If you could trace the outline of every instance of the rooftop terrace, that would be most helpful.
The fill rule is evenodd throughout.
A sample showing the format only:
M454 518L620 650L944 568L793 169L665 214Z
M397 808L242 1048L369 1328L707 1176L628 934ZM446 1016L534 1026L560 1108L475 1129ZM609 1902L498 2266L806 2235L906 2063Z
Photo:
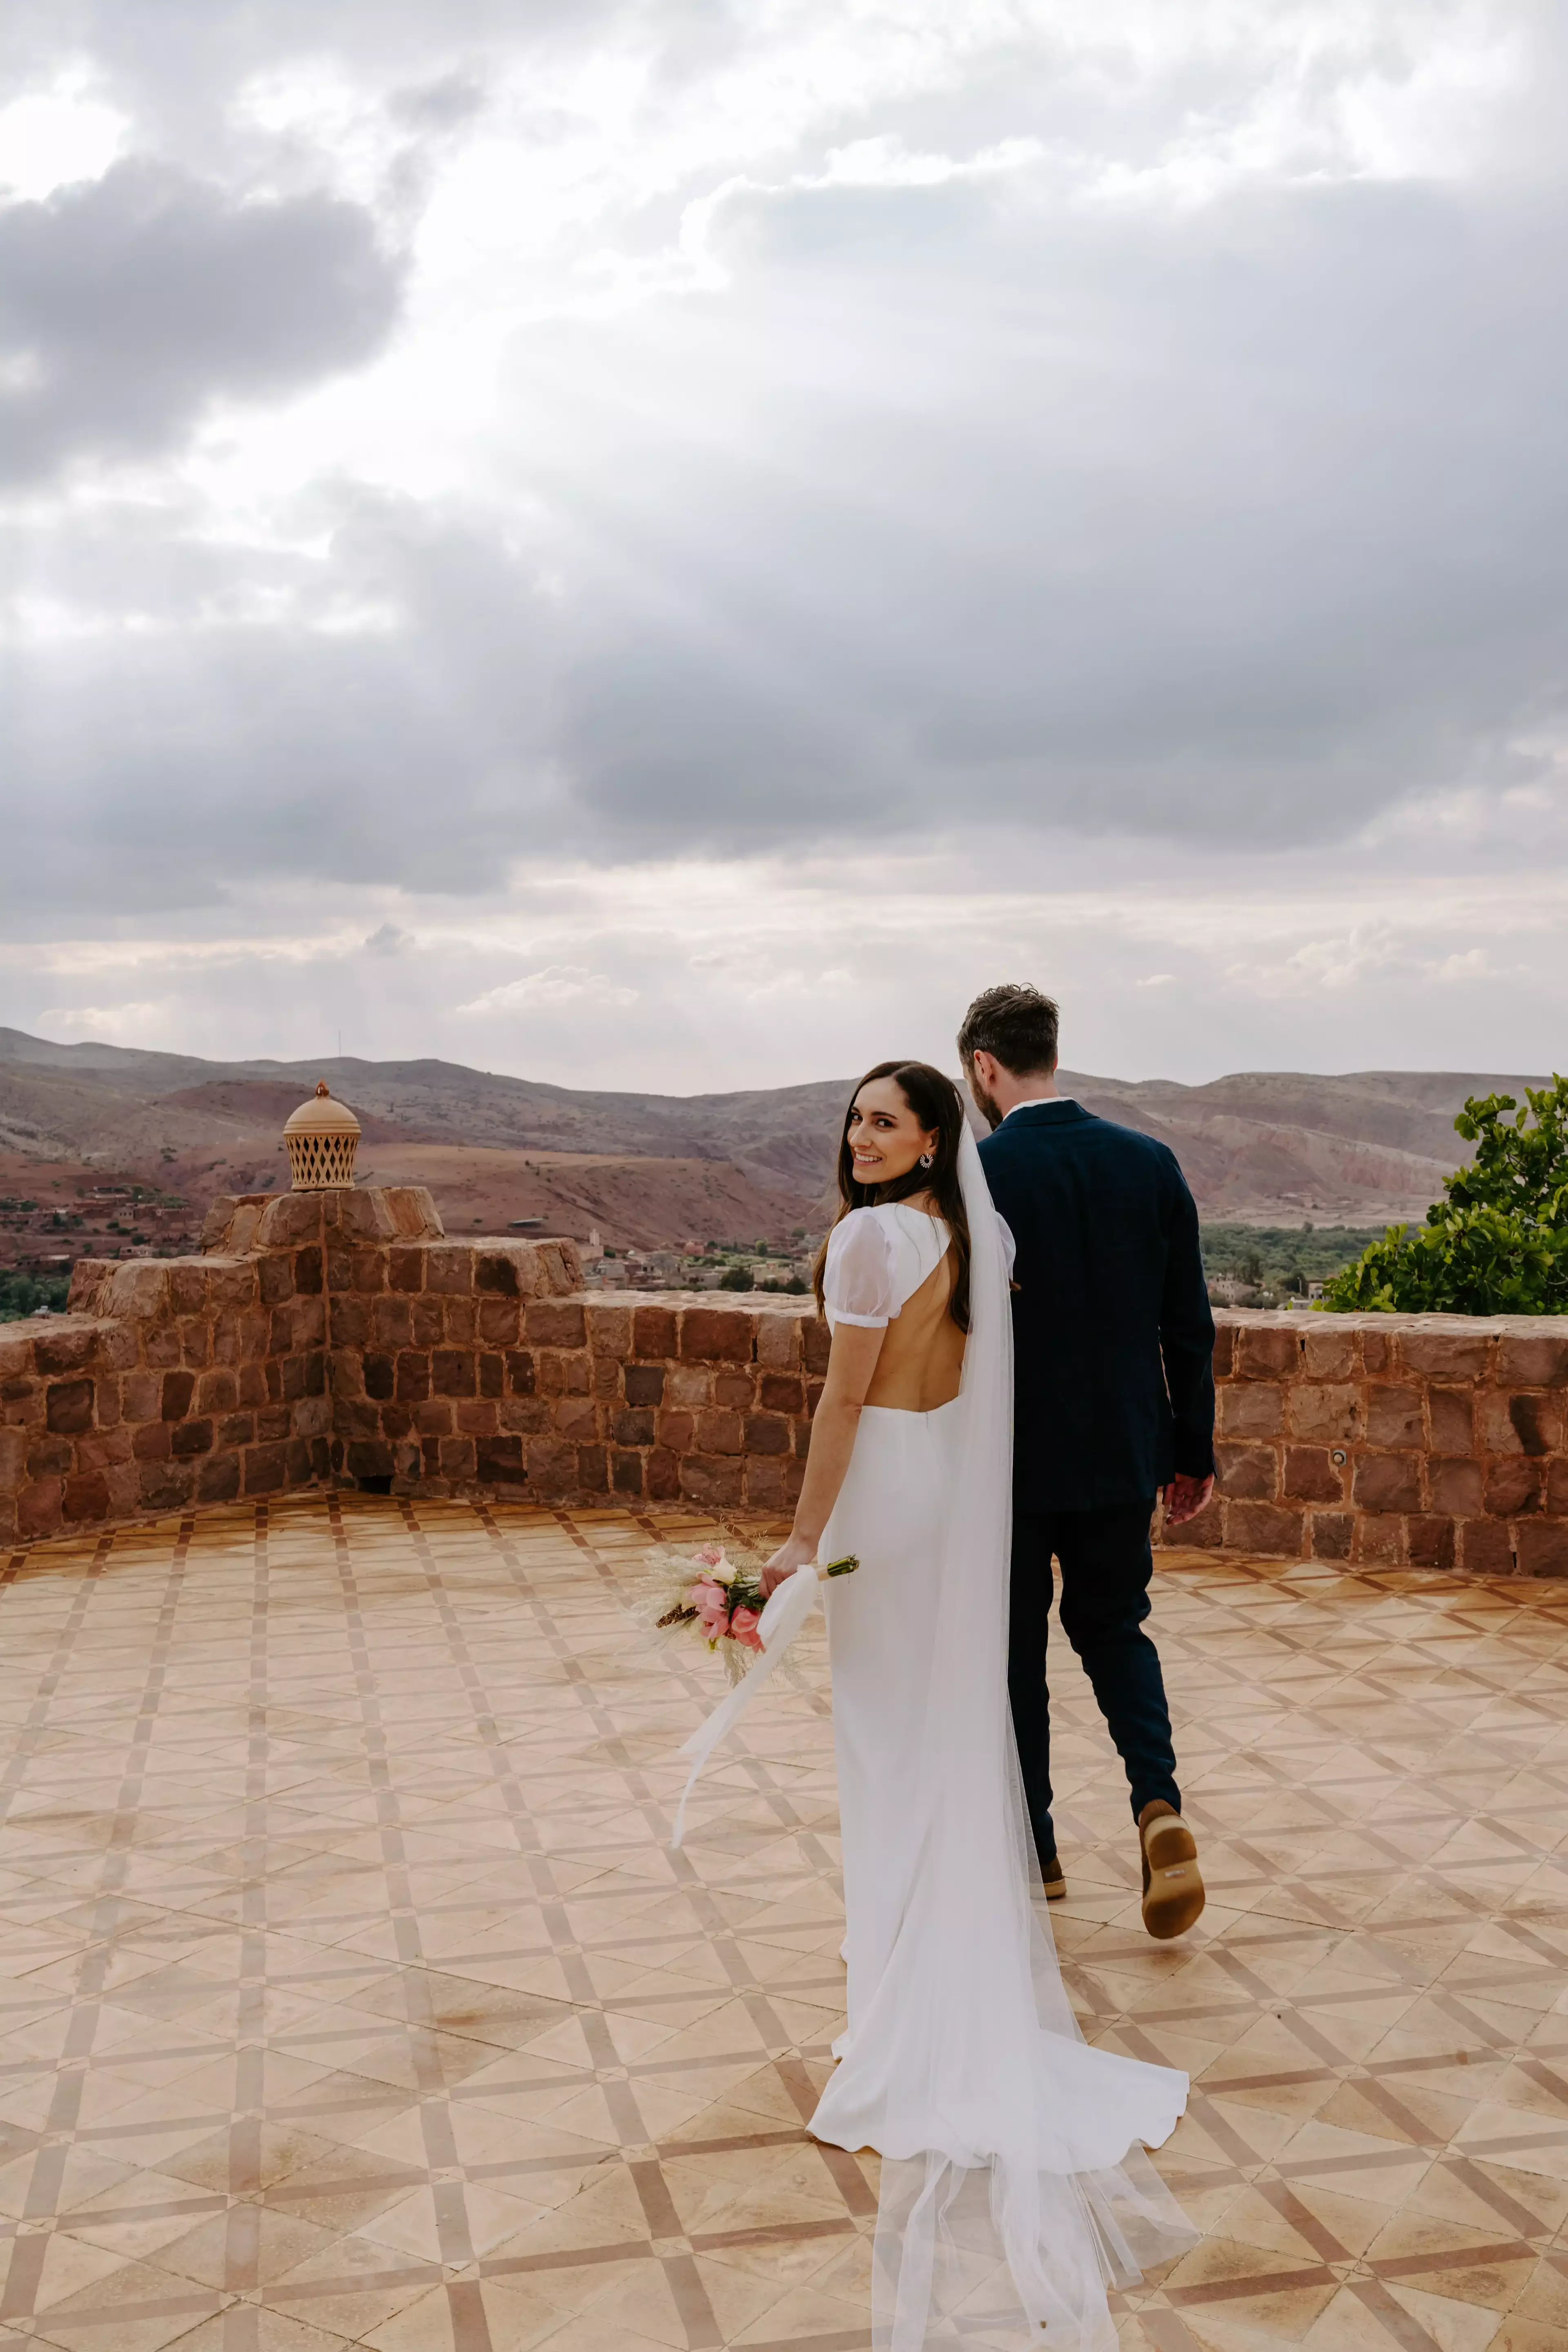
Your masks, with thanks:
M715 1694L712 1662L653 1647L625 1608L627 1573L650 1542L711 1532L697 1512L315 1494L231 1507L14 1553L0 1588L0 1716L6 1809L0 1838L0 2217L7 2259L0 2339L89 2352L652 2352L652 2347L861 2348L876 2161L816 2147L803 2131L839 2019L842 1978L830 1730L820 1633L702 1788L686 1852L668 1848L678 1742ZM1075 2000L1092 2039L1192 2070L1191 2110L1160 2163L1207 2236L1171 2273L1121 2303L1123 2345L1143 2351L1568 2352L1568 1588L1167 1551L1155 1604L1212 1903L1180 1946L1144 1937L1120 1771L1075 1666L1056 1658L1068 1900L1052 1914Z

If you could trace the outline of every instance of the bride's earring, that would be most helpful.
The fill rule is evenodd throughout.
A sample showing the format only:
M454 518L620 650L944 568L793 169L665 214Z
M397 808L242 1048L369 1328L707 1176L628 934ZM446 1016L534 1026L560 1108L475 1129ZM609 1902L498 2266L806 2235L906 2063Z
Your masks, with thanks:
M922 1168L929 1169L934 1164L935 1154L928 1151L921 1154L919 1163Z

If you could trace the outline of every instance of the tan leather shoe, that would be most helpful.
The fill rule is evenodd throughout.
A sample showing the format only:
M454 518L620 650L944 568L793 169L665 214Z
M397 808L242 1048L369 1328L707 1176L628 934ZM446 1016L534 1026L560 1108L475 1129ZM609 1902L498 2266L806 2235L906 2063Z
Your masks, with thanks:
M1205 1907L1205 1896L1193 1834L1178 1812L1167 1801L1156 1800L1145 1806L1139 1817L1142 1867L1142 1920L1147 1932L1158 1940L1168 1940L1183 1934L1194 1925Z
M1050 1902L1064 1899L1067 1890L1065 1876L1058 1858L1053 1856L1049 1862L1041 1865L1043 1890L1047 1900Z

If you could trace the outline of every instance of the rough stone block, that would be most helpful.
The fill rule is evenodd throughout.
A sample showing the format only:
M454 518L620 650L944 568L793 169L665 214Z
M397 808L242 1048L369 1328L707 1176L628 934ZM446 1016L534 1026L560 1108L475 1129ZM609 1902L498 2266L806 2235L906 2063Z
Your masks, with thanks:
M651 1408L626 1409L613 1414L609 1433L616 1444L622 1447L640 1447L651 1444L655 1437L655 1414Z
M644 1475L643 1457L639 1453L616 1450L610 1454L611 1482L612 1491L622 1496L639 1497L644 1494Z
M1485 1489L1485 1509L1492 1517L1509 1517L1535 1513L1541 1509L1544 1482L1542 1465L1538 1461L1519 1457L1496 1459L1488 1465Z
M109 1482L100 1472L79 1472L65 1478L62 1489L62 1518L68 1525L100 1521L108 1517L111 1507Z
M748 1411L755 1402L754 1375L748 1370L727 1366L715 1369L712 1378L712 1395L714 1404L732 1410Z
M1356 1460L1353 1470L1352 1498L1358 1508L1369 1513L1402 1513L1421 1510L1423 1502L1418 1462L1410 1455L1396 1454L1366 1454Z
M1394 1337L1387 1329L1363 1328L1361 1334L1361 1350L1363 1369L1368 1375L1380 1376L1393 1370Z
M781 1458L748 1458L746 1468L745 1496L749 1507L783 1512L787 1507L786 1474L790 1465Z
M1527 1333L1506 1331L1499 1342L1497 1377L1500 1385L1518 1388L1563 1387L1568 1384L1568 1332Z
M588 1347L595 1356L613 1357L623 1360L633 1352L634 1310L626 1306L594 1299L586 1307L585 1318Z
M84 1318L79 1321L62 1318L53 1320L46 1331L32 1341L32 1351L37 1375L45 1378L86 1370L92 1366L99 1336L96 1323Z
M597 1436L599 1407L591 1399L564 1397L556 1402L553 1415L554 1426L562 1436L588 1441Z
M804 1385L798 1376L765 1371L759 1380L758 1402L764 1411L792 1414L800 1413L804 1409L805 1397Z
M62 1475L71 1468L73 1461L73 1447L69 1438L46 1435L35 1433L27 1446L26 1463L26 1475L35 1478L54 1475Z
M428 1355L419 1350L405 1350L396 1359L395 1394L399 1402L411 1404L422 1402L431 1393L431 1368Z
M532 1396L536 1390L536 1370L533 1356L527 1349L509 1349L505 1357L507 1388L513 1396Z
M657 1415L658 1439L663 1448L675 1453L684 1453L691 1450L695 1442L696 1416L682 1409L666 1408Z
M426 1289L425 1250L416 1247L393 1247L388 1255L388 1288L399 1294L419 1293Z
M1282 1433L1284 1412L1284 1396L1279 1386L1258 1382L1229 1382L1217 1392L1217 1425L1223 1435L1234 1439L1273 1437Z
M1215 1333L1213 1360L1214 1372L1216 1381L1231 1378L1235 1359L1236 1326L1222 1315L1215 1318Z
M1368 1444L1384 1449L1418 1448L1425 1444L1425 1435L1422 1392L1419 1389L1406 1386L1374 1384L1370 1387L1366 1401L1366 1438Z
M447 1297L443 1302L443 1336L448 1347L470 1348L476 1343L479 1300L471 1295Z
M1405 1520L1401 1515L1365 1511L1356 1521L1352 1556L1358 1561L1370 1566L1397 1567L1405 1565Z
M1358 1370L1356 1334L1315 1318L1307 1320L1300 1335L1301 1368L1306 1380L1322 1384L1353 1382Z
M584 1306L577 1302L559 1300L534 1300L526 1307L525 1330L531 1344L560 1349L582 1349L586 1348L586 1328Z
M563 1440L541 1438L531 1441L527 1448L527 1469L529 1484L543 1495L565 1495L572 1491L575 1483L577 1454L575 1446Z
M458 1434L441 1437L437 1442L439 1468L442 1476L456 1481L468 1482L475 1479L477 1468L477 1445L475 1440Z
M1472 1394L1467 1391L1434 1387L1427 1391L1427 1409L1432 1451L1444 1455L1460 1455L1471 1453L1474 1447L1474 1413Z
M801 1317L793 1314L769 1313L759 1318L756 1340L756 1361L771 1370L789 1371L801 1362Z
M1398 1363L1405 1374L1445 1382L1485 1381L1490 1374L1493 1339L1489 1328L1469 1327L1458 1322L1417 1328L1403 1323L1396 1335Z
M1427 1480L1432 1508L1458 1519L1479 1515L1484 1507L1484 1467L1478 1460L1462 1457L1457 1459L1436 1457L1427 1462Z
M679 1354L684 1360L708 1363L725 1362L751 1363L752 1358L753 1319L750 1314L734 1308L687 1308L680 1316Z
M426 1253L426 1287L429 1292L447 1296L467 1294L472 1292L474 1276L473 1252L467 1244L446 1242L429 1246Z
M1291 1328L1265 1325L1243 1327L1239 1331L1231 1377L1246 1381L1277 1381L1291 1379L1300 1370L1300 1347L1297 1333Z
M520 1338L521 1329L521 1311L517 1300L503 1297L485 1297L479 1300L475 1328L477 1339L489 1347L504 1347L515 1345Z
M1274 1447L1220 1440L1215 1446L1217 1482L1226 1496L1234 1500L1274 1500L1279 1489L1279 1458Z
M1344 1466L1334 1465L1328 1448L1295 1445L1286 1448L1282 1493L1287 1496L1312 1502L1338 1503L1343 1500L1346 1474Z
M498 1427L504 1432L528 1435L542 1435L550 1426L550 1408L547 1401L538 1397L526 1396L503 1399L498 1408Z
M46 1425L51 1432L60 1434L79 1434L91 1428L95 1418L95 1384L89 1377L51 1383L47 1391Z
M791 1433L788 1420L774 1414L756 1412L747 1415L744 1423L744 1450L748 1455L758 1456L784 1455L791 1452Z
M1347 1560L1351 1556L1355 1521L1353 1513L1347 1511L1319 1511L1309 1514L1308 1536L1310 1554L1313 1559L1326 1561Z
M1459 1528L1459 1565L1466 1574L1486 1576L1509 1576L1514 1570L1513 1553L1507 1523L1494 1518L1480 1518L1463 1521Z
M803 1360L808 1374L825 1375L827 1369L831 1340L831 1333L825 1318L817 1318L805 1322L801 1326Z
M624 1391L627 1404L633 1406L658 1406L663 1402L667 1374L662 1366L627 1364L624 1372Z
M521 1438L514 1434L497 1434L480 1439L476 1444L476 1475L483 1484L519 1485L526 1482L527 1475Z
M505 1359L499 1351L487 1350L480 1354L478 1363L479 1394L484 1398L498 1399L506 1394Z
M16 1498L16 1533L23 1541L33 1541L51 1536L58 1530L62 1517L62 1481L58 1477L47 1477L25 1483L21 1487Z
M431 1360L431 1375L432 1388L435 1393L450 1397L468 1397L477 1394L477 1368L474 1355L470 1350L439 1349L433 1353Z
M1518 1572L1531 1577L1568 1577L1568 1521L1524 1520L1513 1530Z
M665 1447L655 1447L647 1457L645 1475L647 1494L649 1499L668 1501L677 1499L680 1491L679 1463L675 1454Z
M1411 1516L1406 1524L1406 1557L1411 1567L1447 1571L1453 1570L1457 1554L1455 1523L1451 1517L1433 1515Z
M1305 1517L1302 1510L1263 1502L1238 1501L1226 1504L1226 1545L1263 1556L1294 1558L1302 1556ZM1175 1531L1178 1536L1186 1537L1186 1528Z
M579 1446L577 1456L577 1484L579 1490L590 1494L601 1494L608 1491L608 1465L605 1449L602 1446Z
M710 1454L734 1454L744 1451L742 1417L736 1412L710 1409L699 1415L696 1443L700 1452Z
M202 1504L220 1504L237 1500L239 1495L241 1464L238 1456L234 1451L215 1454L202 1462L197 1470L195 1499Z
M214 1442L214 1424L209 1418L188 1419L174 1426L171 1433L171 1453L174 1458L184 1459L211 1452Z
M1563 1407L1561 1398L1548 1394L1525 1392L1511 1394L1508 1399L1508 1418L1521 1450L1528 1456L1538 1457L1563 1451Z
M739 1457L719 1458L696 1454L682 1460L679 1465L679 1492L689 1499L712 1507L723 1507L740 1505L743 1498L743 1465Z

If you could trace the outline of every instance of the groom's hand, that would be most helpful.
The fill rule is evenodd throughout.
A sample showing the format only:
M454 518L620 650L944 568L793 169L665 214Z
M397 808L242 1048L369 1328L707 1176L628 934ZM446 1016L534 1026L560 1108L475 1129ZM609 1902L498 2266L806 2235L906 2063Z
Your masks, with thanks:
M1212 1474L1200 1480L1191 1475L1177 1472L1161 1495L1164 1507L1164 1525L1167 1529L1194 1518L1206 1507L1214 1493L1215 1480Z

